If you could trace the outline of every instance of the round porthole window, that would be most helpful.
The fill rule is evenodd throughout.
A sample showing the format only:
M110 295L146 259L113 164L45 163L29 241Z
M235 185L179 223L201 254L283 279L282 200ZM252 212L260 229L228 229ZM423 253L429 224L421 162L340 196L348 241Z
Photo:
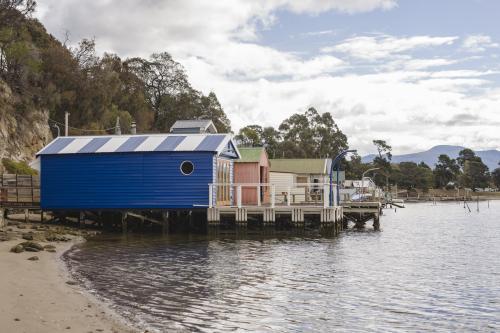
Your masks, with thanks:
M181 164L180 169L183 175L188 175L192 174L194 170L194 166L192 162L190 161L183 161Z

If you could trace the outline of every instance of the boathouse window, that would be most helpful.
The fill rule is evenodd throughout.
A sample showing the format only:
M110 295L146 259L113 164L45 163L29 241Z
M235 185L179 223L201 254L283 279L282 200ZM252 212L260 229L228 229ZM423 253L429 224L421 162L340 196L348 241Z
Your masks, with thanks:
M181 164L180 169L182 173L182 174L187 175L191 175L194 170L194 166L192 162L188 161L183 161Z

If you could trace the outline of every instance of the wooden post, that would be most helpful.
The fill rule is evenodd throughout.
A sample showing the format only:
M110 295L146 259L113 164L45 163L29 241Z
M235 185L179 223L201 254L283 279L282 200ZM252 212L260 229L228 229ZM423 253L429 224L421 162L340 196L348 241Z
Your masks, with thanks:
M324 208L329 207L330 203L329 202L329 185L325 184L323 186L323 204Z
M169 211L162 211L162 233L164 234L168 234L169 232L170 227L169 222Z
M240 208L242 207L242 187L243 186L239 185L237 187L237 207Z
M43 223L44 221L44 213L42 209L40 212L40 222Z
M275 184L271 185L271 208L274 208L275 206L275 185L273 185Z
M127 232L127 213L122 211L121 216L122 231L125 235Z
M262 192L261 186L259 183L257 186L257 204L260 208L261 204L261 190Z
M337 185L333 185L333 206L338 206L339 198L337 196Z
M188 223L189 233L191 233L193 225L193 214L191 213L194 213L190 210L188 213Z
M209 208L212 208L213 206L213 184L209 184Z
M85 218L85 213L82 211L80 211L78 221L79 226L81 229L83 222L84 224Z
M374 216L374 220L373 224L374 230L377 230L377 232L380 228L380 218L379 214L375 214Z

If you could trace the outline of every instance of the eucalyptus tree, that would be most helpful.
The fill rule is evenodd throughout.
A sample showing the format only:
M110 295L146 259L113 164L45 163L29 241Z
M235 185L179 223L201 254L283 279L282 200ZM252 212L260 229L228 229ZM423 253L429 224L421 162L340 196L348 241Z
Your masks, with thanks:
M450 158L447 154L442 154L438 156L438 161L436 164L434 171L434 175L435 187L442 188L446 186L451 182L457 180L460 172L460 167L455 159Z

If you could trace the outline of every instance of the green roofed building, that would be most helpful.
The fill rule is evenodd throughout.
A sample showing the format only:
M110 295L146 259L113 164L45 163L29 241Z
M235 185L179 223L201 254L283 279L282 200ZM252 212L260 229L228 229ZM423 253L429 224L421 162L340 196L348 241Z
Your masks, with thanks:
M322 200L321 196L323 184L329 183L330 171L332 160L328 158L322 159L274 159L270 160L271 165L270 170L270 183L275 185L277 197L282 196L282 200L286 201L286 195L290 192L292 202L308 202L316 200ZM342 170L339 174L339 180L342 181L345 179L345 174ZM334 171L333 180L336 181L336 174Z

